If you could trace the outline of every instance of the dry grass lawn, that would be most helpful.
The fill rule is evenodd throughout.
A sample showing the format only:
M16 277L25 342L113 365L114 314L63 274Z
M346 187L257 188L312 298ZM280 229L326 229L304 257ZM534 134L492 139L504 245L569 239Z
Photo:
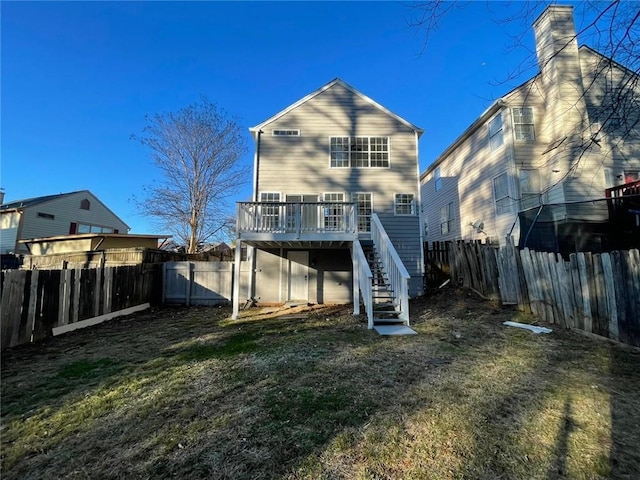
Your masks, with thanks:
M168 478L237 479L460 479L555 479L640 478L640 353L561 330L545 336L501 325L504 320L532 321L521 314L480 300L464 290L446 290L412 303L412 322L419 336L381 337L366 328L364 318L353 317L345 307L309 307L270 312L257 308L245 311L239 321L230 320L228 308L159 308L48 340L43 344L12 349L2 355L2 479L161 479Z

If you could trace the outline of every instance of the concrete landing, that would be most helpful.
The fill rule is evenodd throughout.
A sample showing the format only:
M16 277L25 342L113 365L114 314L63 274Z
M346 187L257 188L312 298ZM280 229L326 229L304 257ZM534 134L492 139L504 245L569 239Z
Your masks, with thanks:
M414 335L418 333L411 328L404 325L382 325L380 326L374 326L374 329L381 335Z

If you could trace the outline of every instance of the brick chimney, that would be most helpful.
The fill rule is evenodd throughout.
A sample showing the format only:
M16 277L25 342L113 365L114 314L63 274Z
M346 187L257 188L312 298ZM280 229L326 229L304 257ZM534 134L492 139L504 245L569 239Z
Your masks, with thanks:
M586 105L584 98L584 90L576 34L573 19L573 6L552 5L547 7L533 24L535 35L537 56L543 84L546 94L547 109L550 114L551 124L551 136L556 139L566 136L580 135L587 125Z

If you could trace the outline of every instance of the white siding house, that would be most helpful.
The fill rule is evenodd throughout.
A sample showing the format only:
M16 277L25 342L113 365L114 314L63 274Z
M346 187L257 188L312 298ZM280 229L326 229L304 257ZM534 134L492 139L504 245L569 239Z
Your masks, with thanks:
M524 218L530 219L543 210L540 206L555 205L544 210L549 228L546 234L558 245L562 242L562 225L574 225L566 231L576 238L577 223L596 225L607 220L606 202L595 203L583 208L574 203L603 198L605 189L637 178L640 170L640 132L637 125L640 97L637 75L586 46L577 47L572 7L555 5L547 8L534 24L539 71L537 75L496 101L436 159L421 176L423 213L428 242L461 239L481 240L488 238L503 243L508 235L522 243L530 231ZM637 106L626 110L624 121L616 116L614 105L621 100L621 93Z
M50 237L80 233L128 233L129 227L93 194L87 190L32 198L3 203L0 209L1 228L0 233L0 253L4 254L9 253L21 254L28 253L27 247L18 241L28 239Z
M423 294L423 266L417 144L422 130L393 113L339 79L335 79L250 130L256 143L254 173L254 201L238 203L238 242L253 247L254 274L246 291L246 297L261 302L283 302L342 303L354 301L358 310L360 288L358 275L360 251L381 263L386 275L393 277L398 265L387 265L393 256L407 275L407 295L415 296ZM399 293L394 292L395 301L400 302ZM401 316L408 318L408 312L403 311Z

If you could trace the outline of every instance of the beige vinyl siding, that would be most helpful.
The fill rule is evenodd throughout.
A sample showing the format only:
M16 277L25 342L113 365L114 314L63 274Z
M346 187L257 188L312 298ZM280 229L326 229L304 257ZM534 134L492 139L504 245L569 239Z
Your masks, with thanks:
M280 288L282 263L279 249L259 250L255 249L256 261L256 266L255 289L256 299L262 302L278 302L283 300L280 297ZM240 292L241 299L247 292Z
M413 216L394 217L395 207L395 194L413 194L416 210L419 210L418 163L415 131L346 88L336 84L306 102L291 110L262 128L265 133L274 130L300 130L300 136L281 137L264 134L260 136L260 149L258 183L258 192L279 191L284 199L289 194L317 195L320 200L325 192L343 192L345 201L351 201L351 193L364 192L372 194L373 212L378 214L390 237L404 245L413 245L415 252L401 254L401 258L411 265L405 265L411 274L416 276L414 283L422 285L422 269L414 267L415 259L421 256L419 211ZM388 137L389 167L330 168L330 137L357 137ZM340 261L345 262L341 270L329 269L330 281L324 285L324 301L346 301L346 291L351 295L351 285L345 286L343 278L348 269L350 278L352 268L350 254Z
M352 264L349 249L309 249L308 285L309 303L347 303L352 301ZM256 250L256 299L261 303L282 302L287 301L288 283L288 249L271 249L267 250Z
M21 213L17 211L1 213L0 240L0 253L4 254L11 252L16 252L16 245L20 224Z
M304 193L343 192L349 197L352 192L373 192L375 212L394 212L394 193L412 193L417 196L417 163L414 131L340 85L335 85L307 102L299 106L268 125L267 129L300 129L301 137L274 137L262 134L260 141L259 191L280 191L284 194ZM390 168L330 168L329 142L331 137L342 136L389 137Z
M70 233L70 226L72 222L110 227L116 229L121 233L128 233L128 227L93 195L83 191L24 208L24 213L22 229L20 239L43 238L53 236L66 235ZM90 210L80 209L80 203L85 198L90 201ZM53 215L54 219L38 217L38 212ZM26 252L26 247L21 246L21 252Z
M488 123L496 116L489 117L486 122L478 128L440 163L443 188L436 193L432 171L426 178L422 186L423 208L428 220L428 241L442 241L456 239L484 239L488 236L503 241L504 237L510 230L515 220L517 208L515 200L512 206L512 214L496 216L493 189L493 179L502 173L507 173L511 198L516 196L515 173L512 160L510 117L510 110L503 109L496 113L503 116L503 126L504 144L498 149L492 152L489 147ZM442 236L440 229L440 209L450 202L454 203L454 223L451 233ZM475 231L469 224L483 222L483 233Z
M333 250L323 249L325 250L311 250L309 254L310 262L309 272L310 276L310 301L316 303L348 303L352 301L352 262L349 250L345 249Z

